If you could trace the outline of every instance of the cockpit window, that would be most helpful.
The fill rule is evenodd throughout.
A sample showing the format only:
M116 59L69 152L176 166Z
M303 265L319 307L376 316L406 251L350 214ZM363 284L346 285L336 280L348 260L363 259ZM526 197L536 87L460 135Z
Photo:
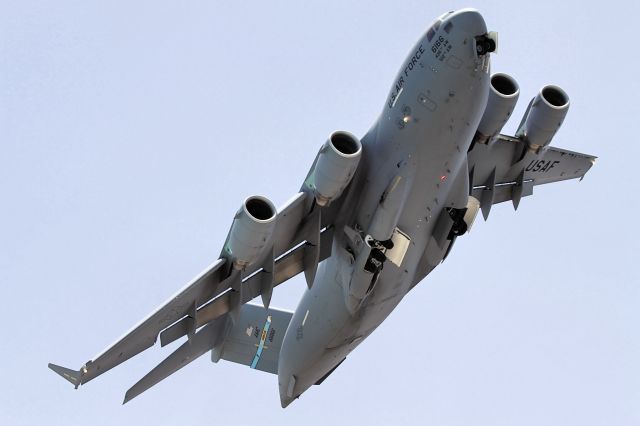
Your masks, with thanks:
M436 31L438 30L441 24L441 20L437 20L431 27L427 32L427 40L430 42L434 36Z
M453 26L452 22L450 21L445 24L444 28L443 28L445 32L449 34Z

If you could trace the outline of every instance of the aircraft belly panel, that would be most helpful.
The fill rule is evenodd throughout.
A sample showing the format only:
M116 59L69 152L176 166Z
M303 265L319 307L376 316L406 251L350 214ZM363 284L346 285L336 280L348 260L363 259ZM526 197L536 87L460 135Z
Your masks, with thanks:
M454 185L461 185L461 179L456 179L459 173L466 173L466 154L486 103L489 85L488 62L479 63L465 32L450 36L447 42L451 45L450 53L456 55L458 67L442 72L436 72L446 65L434 56L425 55L420 41L414 50L422 57L421 61L410 59L414 66L411 78L404 78L402 69L397 80L402 79L402 88L385 107L377 123L363 139L362 169L357 192L354 185L346 196L350 199L353 213L336 230L332 257L322 264L312 288L306 291L291 321L281 350L278 373L283 406L319 380L370 334L393 310L410 288L419 262L430 240L436 220L452 195L467 191L464 187L454 192ZM389 236L397 226L410 240L400 261L385 263L373 288L368 290L358 310L347 308L354 257L345 254L343 225L361 229L365 235L372 233ZM392 219L398 223L379 222L385 196L395 197L394 202L399 209L396 220L393 212L385 212L384 220ZM406 196L390 195L399 176L405 179ZM379 229L379 223L385 223L384 229Z

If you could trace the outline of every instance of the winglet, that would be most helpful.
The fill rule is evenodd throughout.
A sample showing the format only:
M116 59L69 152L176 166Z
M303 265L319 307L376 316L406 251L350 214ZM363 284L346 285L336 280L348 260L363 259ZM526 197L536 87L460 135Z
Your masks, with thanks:
M81 383L81 371L76 371L70 369L50 363L49 362L48 367L62 377L74 385L76 390Z

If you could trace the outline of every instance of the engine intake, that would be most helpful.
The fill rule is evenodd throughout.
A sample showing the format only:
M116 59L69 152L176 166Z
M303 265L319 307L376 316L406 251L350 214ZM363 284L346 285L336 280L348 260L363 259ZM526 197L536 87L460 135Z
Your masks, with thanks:
M329 138L320 151L319 156L314 169L312 185L314 196L318 205L323 206L327 205L331 202L339 197L350 182L360 161L362 150L362 146L358 138L350 133L342 131L335 131Z
M272 202L267 198L260 196L251 196L246 199L236 214L227 238L224 251L232 261L234 268L242 270L248 265L256 261L267 245L275 228L277 211Z
M511 116L519 97L519 87L515 79L507 74L501 73L497 73L491 76L489 96L487 104L474 138L474 143L490 143L495 136L499 133Z
M515 136L527 141L531 150L537 150L548 145L562 124L569 108L569 96L558 86L549 85L542 88L536 97L531 102Z

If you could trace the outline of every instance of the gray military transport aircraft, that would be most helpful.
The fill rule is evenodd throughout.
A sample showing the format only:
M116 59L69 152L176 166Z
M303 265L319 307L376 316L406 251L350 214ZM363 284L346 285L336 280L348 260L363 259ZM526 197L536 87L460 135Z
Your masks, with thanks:
M314 384L321 384L367 336L383 322L405 295L447 257L456 239L469 231L479 210L486 220L493 204L511 201L517 210L522 197L531 195L536 185L583 177L595 161L595 157L548 146L569 109L569 97L559 86L546 86L532 99L514 137L499 133L511 115L519 96L519 86L511 76L501 73L490 75L490 54L496 50L497 35L487 30L483 17L475 10L465 9L440 15L417 42L402 65L376 122L361 140L346 131L335 131L321 148L299 192L278 210L265 196L247 197L235 216L219 259L119 340L75 371L49 363L49 367L77 388L155 344L159 335L161 347L187 336L183 344L126 392L125 403L210 350L213 363L223 359L278 375L281 404L284 408ZM269 308L273 288L303 271L308 287L294 312ZM261 295L262 304L246 303Z

